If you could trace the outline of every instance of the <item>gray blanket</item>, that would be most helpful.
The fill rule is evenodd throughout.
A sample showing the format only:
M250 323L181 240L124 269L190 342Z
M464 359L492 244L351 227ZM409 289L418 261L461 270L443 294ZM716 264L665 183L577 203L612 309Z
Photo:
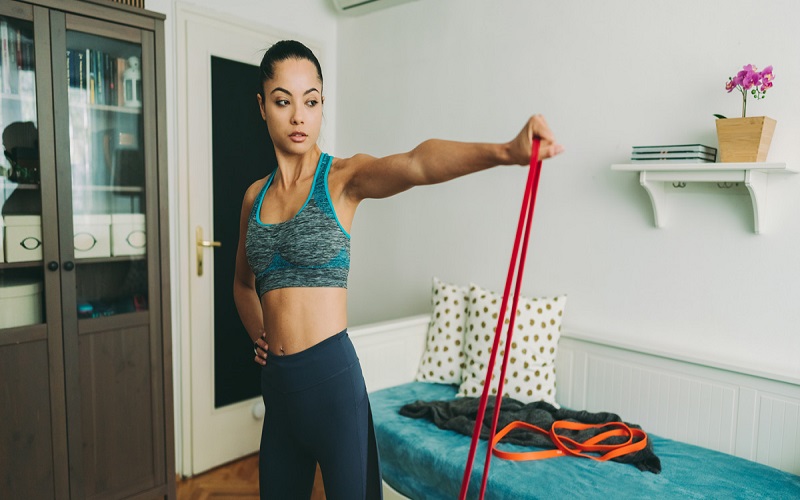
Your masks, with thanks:
M596 424L622 421L617 414L603 412L595 413L556 408L550 404L542 401L525 404L511 398L503 398L497 428L498 432L508 424L518 420L530 423L548 431L555 420L570 420L590 424ZM442 429L452 430L470 436L473 432L479 405L479 398L464 397L446 401L417 401L403 406L400 410L401 415L413 418L426 418ZM658 474L661 470L660 460L654 453L651 440L648 440L646 448L634 453L615 458L614 461L633 464L640 470ZM548 437L538 433L522 429L515 429L505 436L500 442L551 449L556 447ZM489 437L494 410L495 398L489 397L480 436L484 441ZM601 429L589 429L581 431L570 431L558 430L560 434L582 442L605 430ZM614 437L606 440L603 444L618 444L627 440L622 437ZM628 427L642 429L638 425L628 423Z

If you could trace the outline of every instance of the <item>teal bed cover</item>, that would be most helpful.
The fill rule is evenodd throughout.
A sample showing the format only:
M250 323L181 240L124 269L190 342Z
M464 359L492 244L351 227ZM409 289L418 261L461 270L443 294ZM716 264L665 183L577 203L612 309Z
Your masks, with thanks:
M515 500L569 498L637 499L646 498L669 499L716 498L735 499L800 499L800 477L764 465L723 453L649 434L656 454L661 459L662 471L659 475L641 471L632 465L613 462L600 462L583 458L565 457L539 461L517 462L493 458L485 498ZM456 386L418 382L413 382L370 393L370 398L384 481L398 492L412 499L437 500L453 500L458 498L462 476L470 444L470 437L452 431L440 429L428 420L407 418L398 414L401 406L416 401L448 400L455 397ZM486 442L482 440L478 447L468 499L477 498L486 450ZM508 451L529 451L520 446L502 445Z

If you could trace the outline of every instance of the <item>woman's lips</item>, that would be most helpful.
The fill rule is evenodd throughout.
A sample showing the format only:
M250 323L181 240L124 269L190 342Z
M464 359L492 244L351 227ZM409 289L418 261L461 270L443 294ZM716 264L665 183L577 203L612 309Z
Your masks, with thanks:
M290 139L291 140L296 143L300 143L305 141L307 137L308 136L304 133L300 132L295 132L289 135Z

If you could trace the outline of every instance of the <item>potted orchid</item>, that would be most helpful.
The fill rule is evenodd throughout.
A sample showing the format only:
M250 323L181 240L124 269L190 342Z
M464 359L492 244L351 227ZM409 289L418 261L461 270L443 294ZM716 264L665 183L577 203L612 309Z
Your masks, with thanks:
M751 64L747 64L734 76L729 78L725 85L728 94L737 89L742 95L742 117L729 119L721 115L713 115L718 118L716 124L722 162L762 162L766 159L776 123L774 119L765 116L746 118L747 97L752 95L755 100L764 99L767 90L773 87L774 74L772 66L768 66L761 71Z
M752 95L755 100L764 98L767 90L773 86L774 75L772 65L768 66L763 70L759 72L757 68L751 64L747 64L733 77L729 77L728 81L725 86L728 93L737 90L741 93L743 98L742 105L742 118L746 117L746 108L748 95ZM714 115L719 118L727 118L721 115Z

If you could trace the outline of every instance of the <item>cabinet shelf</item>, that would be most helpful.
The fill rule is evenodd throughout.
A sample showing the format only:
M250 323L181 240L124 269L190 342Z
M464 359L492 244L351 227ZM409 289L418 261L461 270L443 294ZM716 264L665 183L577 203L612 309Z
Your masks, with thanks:
M131 114L142 114L142 107L129 107L114 105L92 104L87 105L90 110L108 112L113 112Z
M139 311L135 312L128 312L94 318L83 318L78 320L79 335L84 335L92 333L108 331L123 328L130 328L148 325L150 320L149 311Z
M107 263L122 262L137 261L146 260L147 256L145 255L133 255L129 256L102 257L90 258L79 258L75 260L75 265L94 264L100 264Z
M4 262L0 262L0 269L7 269L36 268L42 266L42 261L27 261L23 262L16 262L10 263Z
M676 183L701 182L726 183L742 183L746 186L751 199L754 217L754 232L759 235L765 231L766 218L768 175L796 173L800 172L797 168L783 163L654 163L631 163L611 165L612 170L639 172L639 181L650 197L653 208L656 227L661 228L665 226L668 218L669 207L667 197L667 186Z
M33 92L29 94L8 93L0 93L0 101L17 101L29 103L35 103L35 96Z
M16 183L12 181L5 178L0 177L0 188L7 190L21 189L24 190L40 190L40 184L24 184Z
M102 185L75 185L72 190L79 191L104 192L123 193L141 193L145 191L141 186L124 186Z
M146 260L147 256L145 255L132 255L130 256L100 257L96 258L87 258L83 259L79 258L74 261L76 265L93 264L97 264ZM34 268L38 268L43 265L43 261L26 261L24 262L16 262L12 263L4 262L0 262L0 269L11 269Z
M70 97L70 106L78 107L87 109L91 111L121 113L139 115L143 112L143 107L133 107L118 105L94 103L89 101L89 95L87 90L76 87L69 87Z

